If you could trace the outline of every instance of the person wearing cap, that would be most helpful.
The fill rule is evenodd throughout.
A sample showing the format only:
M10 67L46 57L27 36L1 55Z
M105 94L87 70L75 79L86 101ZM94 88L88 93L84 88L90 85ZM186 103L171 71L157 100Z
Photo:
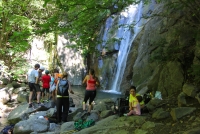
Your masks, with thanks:
M30 91L29 98L29 108L33 107L32 106L32 101L33 91L36 91L36 86L34 85L38 83L39 74L37 70L40 68L40 64L35 64L34 68L33 69L29 69L29 71L27 73L27 79Z
M51 78L49 74L49 71L47 70L45 70L45 75L43 75L41 79L42 83L42 88L43 86L42 93L42 100L44 100L44 93L46 90L46 94L48 101L49 99L49 90L50 86Z

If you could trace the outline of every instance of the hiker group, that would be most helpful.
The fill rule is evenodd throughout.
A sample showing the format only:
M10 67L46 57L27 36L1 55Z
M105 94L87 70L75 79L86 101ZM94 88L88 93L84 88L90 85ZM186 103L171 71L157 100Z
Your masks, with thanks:
M29 70L27 74L27 78L29 87L30 88L29 101L29 108L33 107L32 101L33 97L33 93L36 92L37 103L38 107L43 105L42 101L50 101L51 100L56 103L57 117L57 121L58 123L67 122L67 120L69 109L69 93L74 94L73 90L71 89L71 85L67 78L68 78L68 73L66 72L59 73L58 69L54 69L51 73L43 67L38 64L35 64L34 68ZM136 87L132 85L126 95L128 99L124 100L125 99L120 98L119 108L121 108L118 112L122 115L126 116L135 115L141 115L141 111L146 109L145 108L145 104L144 100L141 95L137 94L136 91ZM82 107L83 105L83 115L90 115L90 113L93 108L92 103L94 100L96 96L96 88L101 85L98 79L95 75L95 73L94 69L90 69L88 75L86 75L82 83L87 85L86 88L85 95L84 97ZM86 109L86 105L88 100L89 100L89 105L88 109ZM44 70L46 74L42 75L42 73ZM122 105L123 100L126 103ZM40 85L42 85L42 89L41 91ZM128 108L125 111L124 108ZM45 96L46 96L46 100L45 100Z
M36 93L36 101L38 106L42 106L44 105L42 102L51 100L56 103L57 123L60 123L67 122L67 120L69 109L69 93L74 94L73 90L71 89L71 85L67 78L68 78L68 73L66 72L59 73L58 69L54 69L51 73L39 64L35 64L34 68L30 69L27 74L27 79L30 91L29 98L29 108L33 108L33 104L32 102L34 93ZM96 87L100 85L100 83L98 79L95 75L94 69L90 69L88 74L84 79L82 83L84 84L86 83L87 85L84 99L83 100L83 112L88 114L89 115L92 109L92 101L93 103L95 96L96 98ZM86 104L89 99L89 107L87 111L86 110ZM42 74L45 70L45 74L43 76Z

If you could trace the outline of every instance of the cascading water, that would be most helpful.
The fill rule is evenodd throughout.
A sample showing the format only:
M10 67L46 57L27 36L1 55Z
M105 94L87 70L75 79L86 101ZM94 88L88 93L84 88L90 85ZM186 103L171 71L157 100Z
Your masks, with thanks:
M142 6L142 1L140 4L136 5L131 5L123 12L121 12L118 22L119 26L117 36L116 38L121 39L116 66L116 70L113 81L111 89L110 88L109 92L116 93L120 93L120 87L126 64L128 54L133 41L138 33L139 33L141 29L140 24Z

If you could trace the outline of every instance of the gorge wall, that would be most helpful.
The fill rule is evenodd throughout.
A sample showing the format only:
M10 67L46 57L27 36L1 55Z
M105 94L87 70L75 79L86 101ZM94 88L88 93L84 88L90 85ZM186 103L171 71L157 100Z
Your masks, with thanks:
M198 74L195 74L195 69L198 70L200 53L199 44L199 32L197 27L192 25L187 21L196 21L194 20L188 20L188 16L190 16L190 10L187 8L183 8L179 10L172 8L170 10L166 7L166 3L157 3L152 1L149 5L143 5L142 12L142 17L140 20L142 23L140 32L136 35L134 35L134 26L129 27L130 33L129 35L124 35L123 38L134 36L134 40L128 43L131 43L129 51L127 51L127 61L125 61L125 71L120 73L122 76L122 80L120 86L120 91L122 93L130 87L130 85L135 85L138 91L142 94L148 90L150 90L154 93L160 90L163 97L168 96L172 94L181 92L184 84L187 83L195 85L198 85ZM116 63L119 56L119 48L124 46L123 41L116 36L119 29L119 19L123 14L126 18L131 16L126 16L124 12L121 12L120 15L113 15L111 20L107 20L101 31L101 39L107 38L107 42L97 46L97 48L100 52L105 50L107 54L100 56L96 54L92 55L90 66L96 70L96 73L101 82L101 89L106 90L110 90L114 81L117 68ZM83 73L85 68L81 57L75 51L73 55L71 50L63 56L63 52L60 52L61 59L63 66L74 74L74 85L79 85L83 77ZM73 59L68 59L65 57L73 57L77 55L77 61L72 67L67 66L68 62ZM105 31L107 31L108 35L104 35ZM113 42L109 41L115 39Z
M185 83L198 84L194 80L194 66L199 66L199 41L198 37L199 33L196 27L191 26L187 21L187 16L191 12L186 8L183 10L167 10L164 3L151 3L150 5L146 5L143 9L143 16L148 16L146 15L151 14L149 18L146 19L143 27L140 33L138 33L131 46L128 56L125 71L120 73L123 76L120 88L121 92L123 92L128 89L131 85L135 85L140 93L144 93L148 90L152 90L153 94L156 91L160 91L163 96L168 96L174 93L178 93L182 91L182 88ZM113 76L114 68L115 70L116 52L115 54L106 56L102 58L104 64L98 70L104 89L109 89L110 85L107 83L112 84ZM116 50L114 46L115 44L107 44L107 52ZM98 59L93 59L95 62L94 66L97 66L99 62ZM163 13L167 11L167 16L163 15L158 15L159 13ZM190 73L193 72L193 75ZM117 22L115 26L116 28Z

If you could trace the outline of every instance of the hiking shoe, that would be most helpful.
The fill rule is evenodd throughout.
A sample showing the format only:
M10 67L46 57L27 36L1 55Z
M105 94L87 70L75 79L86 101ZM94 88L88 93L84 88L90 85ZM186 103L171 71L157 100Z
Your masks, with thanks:
M87 112L87 115L90 116L90 112Z
M37 103L39 107L40 106L44 106L44 104L42 103Z
M32 104L33 103L29 104L28 108L32 108Z

